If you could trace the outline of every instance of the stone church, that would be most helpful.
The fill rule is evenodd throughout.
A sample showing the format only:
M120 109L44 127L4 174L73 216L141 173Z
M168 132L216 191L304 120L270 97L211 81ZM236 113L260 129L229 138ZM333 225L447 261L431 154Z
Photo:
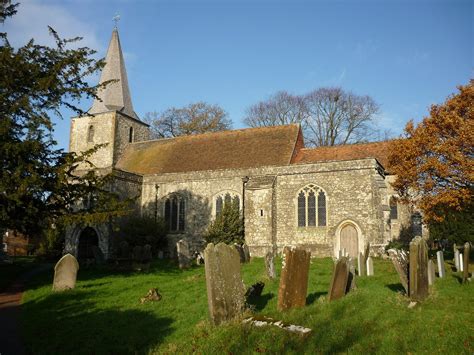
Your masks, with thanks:
M238 199L244 220L245 238L252 256L262 256L269 250L280 252L285 245L302 246L311 250L312 256L334 256L343 247L353 257L363 250L365 243L370 242L374 252L386 245L390 240L398 238L401 231L412 223L414 219L408 208L397 203L389 183L393 178L386 168L388 143L384 142L313 148L305 148L301 127L295 124L282 126L242 129L165 139L149 140L149 126L141 120L134 111L118 31L114 29L99 82L119 79L101 91L88 112L92 115L72 118L70 133L70 151L79 152L92 148L96 144L108 143L91 158L97 170L113 174L115 178L114 190L124 196L138 196L137 210L142 214L164 217L169 225L169 255L173 255L176 241L185 238L198 250L204 246L202 236L209 224L221 210L224 200ZM87 252L88 245L97 243L106 257L113 255L108 226L70 227L66 239L66 250L76 255Z

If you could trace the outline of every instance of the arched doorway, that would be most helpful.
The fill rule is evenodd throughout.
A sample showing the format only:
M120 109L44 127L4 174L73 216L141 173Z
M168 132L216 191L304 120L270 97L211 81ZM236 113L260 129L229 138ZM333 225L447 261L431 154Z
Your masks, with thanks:
M340 233L340 248L341 250L345 248L349 256L355 258L357 257L359 252L358 243L358 233L356 227L351 223L347 223L341 228Z
M90 259L94 258L93 246L98 246L98 237L97 233L94 229L90 227L86 227L81 233L79 237L78 252L78 259Z

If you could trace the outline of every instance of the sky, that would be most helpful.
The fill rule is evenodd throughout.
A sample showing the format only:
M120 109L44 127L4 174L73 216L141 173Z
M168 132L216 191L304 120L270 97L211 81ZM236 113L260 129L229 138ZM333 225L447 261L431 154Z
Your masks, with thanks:
M83 36L82 44L97 50L97 57L104 58L114 25L113 15L120 14L118 26L134 108L140 118L148 112L183 106L199 101L217 104L227 111L236 128L246 127L243 121L247 108L281 90L296 94L304 94L321 87L339 86L358 95L370 95L381 107L376 120L381 131L389 131L393 137L400 135L410 118L418 122L429 113L430 104L439 104L456 91L456 86L468 83L473 76L474 38L473 2L469 0L323 0L319 1L275 0L65 0L59 1L19 0L21 4L17 15L0 25L0 31L7 32L11 44L17 48L33 37L37 43L52 45L47 26L51 26L63 37ZM54 136L61 148L68 149L71 112L64 110L64 120L56 119ZM79 105L86 110L92 105L92 101L82 100ZM92 84L98 83L99 76L89 78Z

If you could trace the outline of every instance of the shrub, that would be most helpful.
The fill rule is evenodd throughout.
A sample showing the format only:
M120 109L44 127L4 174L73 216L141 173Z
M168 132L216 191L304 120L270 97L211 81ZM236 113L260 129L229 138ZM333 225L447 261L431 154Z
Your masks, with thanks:
M168 231L168 229L164 219L160 218L155 219L154 217L135 215L122 218L119 224L119 229L117 234L120 240L126 240L131 247L139 245L139 246L143 246L146 244L151 244L153 252L165 247L167 242L166 236Z
M215 244L221 242L228 244L236 243L240 244L244 243L244 227L238 199L235 199L231 201L225 201L221 213L217 215L215 220L210 225L204 237L206 242Z

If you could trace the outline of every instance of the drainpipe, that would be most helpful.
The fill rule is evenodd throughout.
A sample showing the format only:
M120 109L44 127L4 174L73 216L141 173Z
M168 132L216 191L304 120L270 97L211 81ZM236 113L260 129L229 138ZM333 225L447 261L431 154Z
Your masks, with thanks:
M244 242L245 240L245 188L246 184L249 180L249 178L250 177L246 176L242 178L243 187L242 194L242 210L243 224Z

